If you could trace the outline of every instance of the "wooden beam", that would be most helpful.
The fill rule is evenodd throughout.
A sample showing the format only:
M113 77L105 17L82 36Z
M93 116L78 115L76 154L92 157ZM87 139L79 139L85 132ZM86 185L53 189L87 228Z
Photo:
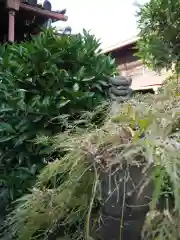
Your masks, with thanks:
M20 9L23 10L27 11L32 12L36 15L40 15L46 17L48 20L48 18L57 20L66 21L67 21L68 18L65 15L50 11L46 10L36 7L28 5L29 4L20 3Z
M19 9L20 4L20 0L6 0L6 4L7 8L13 10L18 11Z
M11 43L13 43L15 38L15 11L13 10L9 10L9 20L8 35L8 41Z
M19 11L20 4L20 0L6 0L6 7L7 7L9 12L8 13L9 17L8 36L8 41L12 43L14 42L15 28L15 15L16 11Z
M128 62L130 63L126 62L118 64L120 71L121 70L130 70L135 68L138 67L142 66L143 64L141 60L135 60L137 61ZM118 61L116 62L118 63Z

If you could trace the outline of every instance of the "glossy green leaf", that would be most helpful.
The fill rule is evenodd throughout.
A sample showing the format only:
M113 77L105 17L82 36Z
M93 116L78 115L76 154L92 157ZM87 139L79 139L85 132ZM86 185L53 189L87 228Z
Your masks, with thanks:
M3 122L0 122L0 132L5 132L3 131L7 132L14 133L15 131L11 125L7 123Z

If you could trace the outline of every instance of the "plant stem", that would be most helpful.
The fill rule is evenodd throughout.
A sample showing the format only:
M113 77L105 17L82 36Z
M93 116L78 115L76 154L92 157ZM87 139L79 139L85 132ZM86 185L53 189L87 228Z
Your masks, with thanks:
M123 201L121 214L120 225L120 235L119 239L122 240L123 238L122 231L123 233L123 227L124 213L125 202L126 196L126 188L127 174L126 175L127 171L128 170L125 170L124 183L124 187L123 191L124 189L123 196Z
M94 163L95 177L95 178L92 190L92 197L91 197L88 211L86 220L85 233L85 239L88 240L90 236L90 226L89 221L90 223L91 214L92 210L95 197L98 184L99 174L98 175L97 170L95 165Z

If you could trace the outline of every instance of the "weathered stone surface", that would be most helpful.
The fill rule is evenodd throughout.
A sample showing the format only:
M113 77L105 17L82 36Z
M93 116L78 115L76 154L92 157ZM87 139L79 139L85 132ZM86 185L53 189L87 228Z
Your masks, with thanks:
M149 210L148 205L152 198L153 187L152 182L148 183L144 188L142 188L147 179L149 177L142 173L143 167L130 166L127 168L123 168L115 171L115 168L110 170L109 172L103 174L102 179L102 199L104 199L104 203L101 208L100 212L101 216L101 221L100 225L97 229L97 233L100 239L105 240L120 240L120 230L121 222L123 223L122 234L122 240L139 240L140 238L142 226L143 226L146 214Z
M130 88L132 81L132 79L127 77L121 76L117 76L113 78L110 78L109 81L109 95L110 99L119 103L125 102L129 100L132 96L132 89Z
M140 218L139 216L138 220L128 221L124 221L123 224L122 228L120 227L121 225L121 219L117 218L109 217L111 216L104 216L106 215L102 216L102 220L101 225L96 232L97 239L108 240L141 240L140 234L142 226L144 222L144 218ZM120 236L121 234L121 238Z

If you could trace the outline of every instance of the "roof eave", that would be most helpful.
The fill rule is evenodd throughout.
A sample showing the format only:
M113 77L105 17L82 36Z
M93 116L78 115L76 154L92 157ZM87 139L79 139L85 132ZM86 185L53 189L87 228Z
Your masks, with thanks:
M29 4L20 3L20 9L27 11L33 12L34 14L39 15L56 20L67 21L68 17L62 14L60 14L56 12L46 10L36 7L28 5Z
M104 54L106 54L114 51L119 50L129 45L136 43L139 39L139 37L137 36L135 37L134 37L130 39L127 40L115 45L111 46L107 48L103 49L101 53Z

